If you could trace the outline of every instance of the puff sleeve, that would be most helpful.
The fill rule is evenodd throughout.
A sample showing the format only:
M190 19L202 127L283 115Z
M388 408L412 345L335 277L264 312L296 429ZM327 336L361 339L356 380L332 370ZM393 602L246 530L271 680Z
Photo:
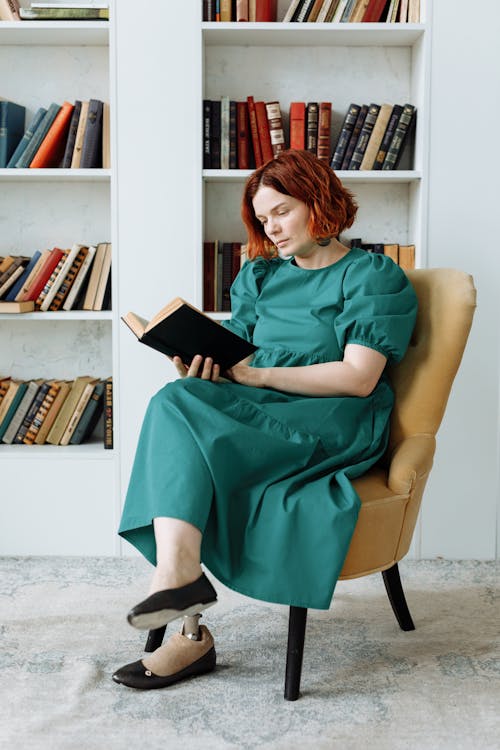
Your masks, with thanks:
M248 341L252 341L253 333L256 322L255 304L263 283L269 271L270 262L258 257L256 260L245 262L235 279L231 287L231 305L232 315L230 320L224 320L221 324Z
M359 344L379 351L392 363L400 361L406 351L415 324L417 309L417 300L414 290L402 269L386 256L368 253L350 265L346 272L343 285L344 299L343 311L336 318L334 326L339 345L342 351L348 343Z

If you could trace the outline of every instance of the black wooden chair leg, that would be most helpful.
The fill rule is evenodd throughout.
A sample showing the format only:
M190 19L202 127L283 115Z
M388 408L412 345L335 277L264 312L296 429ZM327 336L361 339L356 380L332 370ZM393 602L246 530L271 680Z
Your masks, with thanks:
M390 568L382 572L384 582L390 603L400 627L404 631L410 631L416 629L408 608L400 578L398 565L397 563Z
M284 697L286 700L293 701L297 700L299 696L303 655L307 614L307 608L290 606L288 638Z
M148 634L146 645L144 650L147 652L152 652L161 646L163 641L167 626L166 625L156 629L150 630Z

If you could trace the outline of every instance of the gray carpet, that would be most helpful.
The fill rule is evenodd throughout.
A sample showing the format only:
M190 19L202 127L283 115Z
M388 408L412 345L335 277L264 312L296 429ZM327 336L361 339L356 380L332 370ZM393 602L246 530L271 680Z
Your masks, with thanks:
M331 612L309 611L301 698L293 704L282 700L287 628L287 609L241 597L217 584L220 600L203 618L217 640L218 668L214 673L163 690L138 692L114 684L109 676L116 667L141 657L144 636L128 626L124 616L130 605L145 597L150 568L140 559L68 558L0 558L0 747L27 750L152 750L200 747L204 750L248 749L287 750L291 748L397 750L500 749L500 601L499 564L484 562L402 562L400 569L417 630L406 634L400 630L391 611L380 574L338 585Z

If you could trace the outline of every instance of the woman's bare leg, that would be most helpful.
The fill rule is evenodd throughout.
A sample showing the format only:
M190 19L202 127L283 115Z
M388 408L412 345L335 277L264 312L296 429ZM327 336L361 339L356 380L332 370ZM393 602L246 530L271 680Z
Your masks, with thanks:
M161 590L181 587L199 578L202 573L200 560L202 535L198 528L187 522L179 519L167 517L158 517L153 520L157 551L157 565L153 576L149 593L150 595Z

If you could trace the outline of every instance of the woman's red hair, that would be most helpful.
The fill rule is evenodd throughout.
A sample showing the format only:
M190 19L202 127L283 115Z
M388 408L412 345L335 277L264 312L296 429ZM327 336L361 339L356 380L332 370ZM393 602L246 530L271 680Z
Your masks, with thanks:
M352 225L357 211L357 205L351 192L344 187L334 172L324 160L320 160L310 152L298 150L286 150L254 171L245 184L241 210L242 218L247 230L247 257L251 259L261 256L268 259L276 255L276 249L266 236L263 226L256 218L252 201L261 186L271 187L282 194L291 196L305 203L310 209L308 228L311 237L320 240L337 236L344 230Z

